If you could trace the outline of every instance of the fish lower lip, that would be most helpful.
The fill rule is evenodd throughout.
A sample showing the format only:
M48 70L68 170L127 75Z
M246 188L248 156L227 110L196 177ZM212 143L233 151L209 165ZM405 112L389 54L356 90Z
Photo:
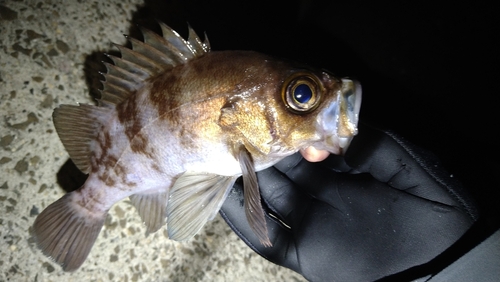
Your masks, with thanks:
M325 140L325 145L326 145L324 149L332 153L337 154L341 154L346 151L351 142L353 138L353 136L347 137L341 137L334 135L330 135L332 136L328 136Z
M349 145L353 137L337 137L336 140L337 138L338 146L341 148L346 149Z

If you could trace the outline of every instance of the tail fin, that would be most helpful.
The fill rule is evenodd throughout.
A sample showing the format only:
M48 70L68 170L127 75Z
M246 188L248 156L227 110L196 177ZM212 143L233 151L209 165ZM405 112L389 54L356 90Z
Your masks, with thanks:
M67 194L47 207L36 219L33 226L33 234L38 245L45 255L46 255L62 266L64 271L73 271L79 268L83 263L87 257L104 223L107 213L101 214L92 213L83 214L82 209L74 200L76 191Z

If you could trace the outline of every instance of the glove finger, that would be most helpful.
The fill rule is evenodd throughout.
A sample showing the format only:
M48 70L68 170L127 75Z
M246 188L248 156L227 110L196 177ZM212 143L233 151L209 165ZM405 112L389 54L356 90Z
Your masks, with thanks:
M266 207L280 220L290 227L293 223L291 217L295 213L301 214L308 204L310 202L311 196L304 192L295 181L275 167L270 168L257 173L261 195ZM291 172L296 171L296 166L302 163L300 154L297 154L284 160Z
M434 155L418 147L394 133L380 130L361 124L359 134L353 140L350 147L345 156L346 163L355 171L369 173L376 179L396 189L402 190L413 195L452 206L462 206L474 219L477 215L477 211L467 204L466 198L470 198L457 180L453 179L441 166Z
M391 183L394 188L403 189L407 189L416 186L423 181L427 181L427 176L421 165L422 160L415 150L414 146L404 139L393 134L365 126L353 141L350 148L347 152L345 158L347 163L358 172L370 173L373 177L382 182L387 183Z
M282 191L276 186L274 188L267 183L267 177L262 177L263 187L269 188L262 191L264 197L269 204L277 209L283 216L290 214L299 206L306 206L306 201L313 199L325 202L332 206L336 206L340 204L339 202L338 191L339 184L349 181L352 175L344 173L338 173L338 171L346 170L346 166L341 156L331 156L323 162L311 163L301 157L299 153L283 160L274 166L275 170L282 174L282 177L288 179L289 183L293 183L294 190L291 189ZM286 203L282 203L284 193L293 194L286 197L295 199L289 207ZM327 167L324 163L331 164ZM299 209L297 213L303 213Z

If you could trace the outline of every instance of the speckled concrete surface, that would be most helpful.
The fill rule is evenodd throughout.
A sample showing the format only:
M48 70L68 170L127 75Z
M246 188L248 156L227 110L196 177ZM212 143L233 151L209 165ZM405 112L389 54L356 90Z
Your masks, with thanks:
M112 208L102 231L84 266L74 273L64 273L59 266L41 254L30 237L29 229L38 213L65 193L63 189L68 157L53 127L51 115L54 107L58 105L92 101L84 69L89 55L112 50L110 42L125 44L122 34L128 32L133 14L143 2L139 0L127 0L99 2L53 0L49 1L0 1L0 108L2 119L0 126L0 237L2 241L0 251L0 281L303 281L302 276L268 262L253 252L234 234L220 217L206 225L202 232L189 242L179 243L168 240L165 230L146 237L145 230L134 208L129 201L123 201Z

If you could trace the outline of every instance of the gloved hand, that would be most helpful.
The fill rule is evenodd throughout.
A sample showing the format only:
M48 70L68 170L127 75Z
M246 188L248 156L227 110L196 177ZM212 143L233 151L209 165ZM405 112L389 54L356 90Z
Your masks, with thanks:
M266 213L269 236L273 246L268 248L261 245L249 226L245 216L242 184L238 181L221 209L221 214L237 235L258 254L279 265L292 269L311 281L373 281L430 261L454 243L472 224L477 216L474 204L457 182L441 169L434 157L394 134L362 125L359 135L354 138L345 156L331 156L321 163L308 163L299 153L289 157L274 166L258 173L259 182L263 205Z

